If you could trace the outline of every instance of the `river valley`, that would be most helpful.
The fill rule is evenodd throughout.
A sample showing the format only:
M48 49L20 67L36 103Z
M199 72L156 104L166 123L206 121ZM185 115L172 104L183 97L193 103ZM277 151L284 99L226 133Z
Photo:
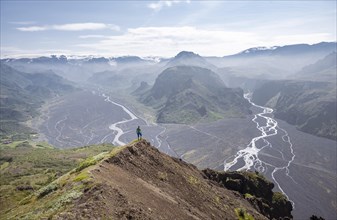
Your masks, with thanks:
M264 174L267 178L275 183L275 190L284 192L296 207L293 213L296 218L308 218L313 214L332 219L336 217L336 142L304 133L299 131L294 127L282 121L273 119L272 109L256 105L251 102L253 114L245 118L235 119L224 119L216 122L192 125L162 124L150 123L135 114L133 110L124 104L117 101L104 92L94 91L82 91L58 100L51 104L42 117L43 122L38 129L48 142L59 148L69 148L79 146L103 143L112 143L116 145L122 145L136 139L135 129L139 125L142 129L145 138L160 150L172 156L181 158L196 165L200 168L208 167L219 170L256 170ZM247 100L250 96L246 95Z

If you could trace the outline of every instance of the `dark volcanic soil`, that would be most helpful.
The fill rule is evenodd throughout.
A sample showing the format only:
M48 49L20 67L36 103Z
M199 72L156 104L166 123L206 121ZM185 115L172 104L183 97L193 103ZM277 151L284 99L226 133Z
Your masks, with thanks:
M161 153L144 140L128 147L123 150L115 156L104 161L91 171L91 175L96 185L84 194L76 203L72 209L59 215L57 219L163 219L237 219L235 208L243 208L256 219L267 219L263 215L259 214L241 194L224 188L206 179L205 175L194 166Z

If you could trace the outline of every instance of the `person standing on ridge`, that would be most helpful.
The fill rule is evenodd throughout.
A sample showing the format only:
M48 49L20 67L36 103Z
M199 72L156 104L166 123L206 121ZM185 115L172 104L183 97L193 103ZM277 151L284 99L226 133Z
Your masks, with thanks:
M138 128L136 130L137 136L139 141L140 140L142 139L142 135L141 130L139 125Z

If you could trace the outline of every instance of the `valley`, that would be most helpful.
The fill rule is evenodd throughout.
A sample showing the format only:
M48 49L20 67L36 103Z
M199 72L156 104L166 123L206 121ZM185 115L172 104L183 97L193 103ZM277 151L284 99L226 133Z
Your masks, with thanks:
M170 59L146 60L139 57L91 57L76 59L60 56L43 57L30 59L1 59L1 149L5 152L13 148L10 154L23 148L43 148L47 143L65 152L80 147L90 148L94 145L111 146L122 146L129 143L135 143L137 126L141 127L144 139L162 152L203 169L210 168L219 171L228 171L247 170L259 172L275 185L274 191L282 192L293 207L294 219L308 219L312 214L329 219L336 219L336 127L336 86L332 83L336 64L332 58L337 54L333 53L336 43L322 43L313 45L293 45L268 49L252 48L232 56L218 57L203 57L192 52L183 51ZM9 157L1 158L2 172L11 175L12 167ZM278 59L291 62L294 51L299 51L289 70ZM23 132L18 128L14 128L15 124L31 129ZM320 80L315 78L315 73L321 73L325 76ZM48 183L57 177L49 177ZM276 65L272 69L269 65Z
M326 218L334 217L334 205L336 189L335 183L337 179L335 174L336 166L336 142L321 138L298 131L295 127L273 117L271 109L258 106L251 107L253 114L243 118L224 119L208 123L198 123L193 125L175 124L159 124L147 122L143 117L134 114L137 110L122 103L113 92L109 93L89 90L75 93L59 100L57 105L50 108L50 112L43 116L45 120L40 127L40 131L50 144L62 148L71 148L79 146L102 143L112 143L118 145L122 145L130 142L136 138L135 129L139 124L142 128L144 137L161 151L174 157L180 158L196 165L200 168L211 168L217 170L238 170L246 164L247 168L254 168L265 175L270 180L274 181L276 190L284 192L296 207L293 212L295 216L308 216L307 207L311 207L312 213ZM248 146L252 139L256 145L255 151L251 150ZM303 197L308 190L311 192L309 197ZM238 159L236 164L230 162L234 159ZM77 109L83 109L80 113ZM261 136L261 132L266 133Z
M136 1L22 1L0 0L1 19L0 64L0 219L60 219L185 220L235 220L337 220L337 215L337 19L337 1L256 1L158 0Z

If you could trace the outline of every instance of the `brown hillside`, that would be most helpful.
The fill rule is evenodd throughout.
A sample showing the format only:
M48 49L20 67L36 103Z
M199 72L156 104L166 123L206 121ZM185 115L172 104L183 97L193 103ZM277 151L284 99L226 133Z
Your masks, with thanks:
M72 208L57 215L56 219L238 219L239 211L243 215L250 215L257 219L268 219L259 213L252 206L242 195L237 192L229 190L207 179L205 174L192 165L166 155L160 152L143 139L142 141L130 145L114 156L103 161L90 171L94 186L86 191L74 204Z

